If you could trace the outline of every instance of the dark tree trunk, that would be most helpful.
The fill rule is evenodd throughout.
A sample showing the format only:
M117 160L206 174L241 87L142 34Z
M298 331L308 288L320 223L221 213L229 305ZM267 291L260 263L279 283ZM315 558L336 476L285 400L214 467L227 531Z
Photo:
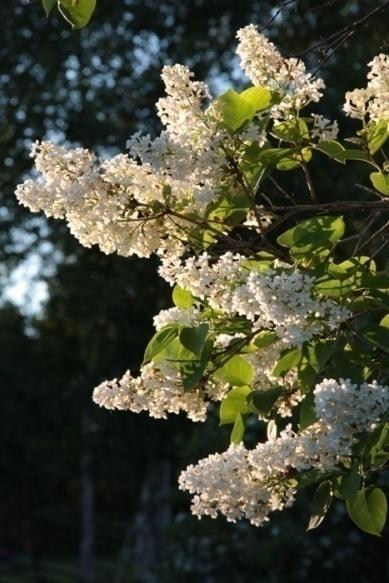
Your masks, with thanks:
M81 460L81 494L80 498L81 512L80 558L80 576L82 583L94 583L94 538L95 534L94 529L94 492L92 470L92 457L89 442L90 421L89 413L85 412L82 419L82 440L83 442Z
M171 496L170 461L163 460L153 464L146 474L143 481L139 505L139 511L136 516L134 525L135 531L133 558L133 564L135 580L141 583L157 583L159 579L158 572L163 566L166 559L166 529L171 523Z

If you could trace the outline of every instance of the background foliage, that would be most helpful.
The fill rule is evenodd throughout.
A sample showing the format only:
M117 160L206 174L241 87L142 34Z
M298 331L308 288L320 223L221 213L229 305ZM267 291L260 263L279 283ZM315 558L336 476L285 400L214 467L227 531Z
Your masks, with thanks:
M126 1L118 3L100 1L90 26L81 32L73 32L55 11L48 24L41 5L22 2L0 5L3 30L1 50L0 125L1 164L0 169L0 285L3 290L10 272L27 257L42 257L42 273L48 284L48 302L36 316L27 315L29 298L22 309L4 303L0 313L0 379L3 387L2 454L3 473L0 516L0 581L167 581L235 581L304 582L312 579L373 582L389 576L386 554L387 536L373 540L353 528L338 508L332 509L327 525L308 535L303 534L310 511L304 500L262 530L210 521L198 522L187 513L187 498L175 490L176 475L186 464L228 444L228 430L223 437L216 430L216 418L194 433L190 422L178 418L166 424L145 417L101 411L90 402L91 388L102 379L109 378L140 361L151 327L151 317L168 299L151 263L110 257L82 249L68 235L63 225L31 216L18 207L12 191L31 165L27 153L32 140L48 137L104 151L124 149L126 138L137 128L155 131L153 105L161 92L159 72L165 62L189 64L200 78L207 78L218 94L235 73L231 49L235 29L250 22L265 24L274 14L273 1L229 2ZM299 52L377 6L374 1L319 2L292 2L267 29L285 55ZM369 23L322 68L328 89L323 107L337 118L336 107L347 89L363 85L367 61L386 48L383 44L385 21L379 18ZM351 165L348 176L327 175L323 166L322 180L333 192L334 198L355 179ZM306 55L314 68L324 56L317 51Z

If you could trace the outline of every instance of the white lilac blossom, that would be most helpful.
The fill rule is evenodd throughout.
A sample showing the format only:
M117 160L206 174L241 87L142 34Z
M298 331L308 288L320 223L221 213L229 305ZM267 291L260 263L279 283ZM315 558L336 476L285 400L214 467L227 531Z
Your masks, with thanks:
M238 44L237 53L241 60L241 67L255 86L266 86L280 94L281 102L272 109L272 117L283 117L301 109L309 103L319 101L322 94L320 90L325 86L323 80L314 78L311 74L307 72L303 62L295 58L283 58L273 43L260 33L254 25L251 24L237 31Z
M103 252L147 257L158 250L174 252L174 245L181 253L182 245L175 243L191 225L178 214L184 209L202 215L210 201L218 197L223 184L224 157L219 146L222 139L226 140L225 132L213 118L202 111L202 104L208 93L205 84L191 80L193 75L185 66L164 67L162 75L166 85L167 97L160 99L157 105L159 115L166 128L156 140L136 134L129 143L131 156L119 155L107 161L97 159L92 153L80 148L68 150L48 142L36 143L31 154L39 174L38 179L26 181L17 188L16 195L20 203L36 212L43 210L47 216L66 219L72 233L86 247L97 244ZM167 195L172 213L163 213Z
M174 307L164 310L160 311L153 319L154 326L157 331L170 324L179 324L188 326L192 326L198 322L198 317L200 313L198 309L193 308L189 309L183 309L178 307Z
M367 87L363 89L355 89L346 93L345 98L346 100L343 108L346 114L350 117L363 120L368 115L371 121L385 120L389 121L389 56L384 54L379 54L372 59L368 64L370 70L367 76L368 80Z
M257 445L253 450L247 450L243 444L229 446L228 450L220 454L213 454L194 465L190 465L179 477L179 487L193 494L192 511L197 517L208 516L215 518L220 513L232 522L245 518L258 527L268 520L270 512L290 506L295 498L297 481L291 478L304 470L315 469L324 472L335 470L337 465L348 460L357 433L371 431L386 412L389 404L389 387L373 383L354 384L349 380L324 379L314 390L317 421L299 433L294 432L290 425L277 436Z
M163 363L158 367L152 363L148 363L141 368L141 374L134 378L128 370L121 379L114 379L110 381L105 381L95 388L93 394L93 401L102 407L109 409L127 410L138 413L146 410L152 418L166 419L168 414L177 414L184 411L190 420L197 422L205 422L208 405L210 401L221 401L228 389L228 384L212 379L203 383L203 386L185 392L177 369L167 363Z
M324 379L315 389L315 407L318 417L324 420L326 425L343 433L347 431L352 433L373 430L380 418L387 410L389 403L388 387L380 385L375 381L371 383L363 383L360 387L349 380L342 379L338 382L333 379Z
M258 219L263 227L267 227L271 224L274 219L274 216L266 212L262 205L256 205L255 213L252 209L248 211L246 219L242 224L247 227L253 227L256 231L258 228Z
M225 162L225 158L219 146L221 141L227 141L227 133L220 128L218 120L213 119L212 108L207 110L204 106L205 101L210 98L209 90L205 83L192 80L194 74L181 64L168 67L164 67L161 75L166 88L167 97L160 99L157 103L158 115L167 130L161 134L166 142L163 158L164 163L162 169L176 180L181 181L192 189L191 196L186 208L196 210L201 210L213 199L222 182L222 169Z
M338 134L339 128L337 120L332 121L319 114L310 114L313 119L313 127L310 133L312 138L318 138L318 141L325 141L336 140Z
M238 189L229 156L234 152L234 162L239 165L246 147L255 142L259 148L265 145L267 136L259 114L244 126L238 136L232 136L222 124L217 101L208 105L209 90L203 82L195 81L189 69L182 65L163 67L162 76L167 94L157 102L157 112L165 128L155 140L137 133L128 141L129 155L118 155L109 160L99 160L93 153L81 148L66 149L48 142L35 143L32 153L39 176L18 186L16 193L19 202L35 212L44 211L48 217L65 218L73 235L86 247L97 244L103 252L148 257L153 253L179 255L184 251L188 231L192 226L189 213L200 219L205 218L210 203L218 200L226 190ZM242 62L242 67L255 85L264 85L278 93L278 99L268 113L273 118L288 117L309 103L319 101L323 82L306 72L304 64L296 59L284 59L272 43L257 31L252 24L238 31L239 44L237 50ZM367 88L348 93L345 108L350 116L363 118L368 111L371 119L388 119L388 56L380 54L371 61ZM311 135L321 140L334 139L337 133L337 125L316 114ZM262 224L267 227L271 218L265 212L260 212ZM249 227L255 226L250 210L243 224Z
M340 324L347 316L347 311L337 304L328 299L317 299L312 295L313 281L309 275L298 272L290 272L278 273L270 269L265 272L250 271L245 282L239 286L233 291L231 304L224 307L252 321L254 331L263 328L272 327L279 336L288 345L300 345L311 338L323 329L323 325L331 330L338 328Z
M217 297L226 295L231 289L233 284L243 279L245 270L244 266L246 259L243 255L235 254L228 252L219 257L218 260L212 263L211 257L208 253L204 252L197 257L193 256L183 261L180 258L168 256L162 259L161 265L159 269L159 274L171 285L178 284L179 286L192 292L193 296L202 299L208 298L215 302Z
M288 269L281 272L269 268L264 271L246 268L246 259L241 255L228 252L211 264L209 255L205 253L196 258L192 257L184 262L168 258L163 261L159 271L160 275L171 285L175 283L189 291L212 308L226 314L243 316L252 324L252 330L273 329L282 340L284 346L299 346L324 330L335 330L348 316L348 309L327 298L316 297L313 293L313 280L308 274Z
M276 488L254 472L248 458L248 451L242 444L230 446L228 450L220 454L213 454L197 463L196 466L190 465L179 477L179 487L183 490L187 490L194 495L191 508L193 514L200 518L207 515L215 519L219 513L223 514L230 523L244 518L248 519L254 526L259 526L268 519L269 512L281 509L293 503L295 493L292 489L281 484Z
M156 220L147 220L153 216L153 210L147 205L163 200L163 176L158 182L147 167L139 165L125 156L121 155L99 165L95 157L83 149L69 150L46 142L34 146L32 153L41 176L36 181L28 180L18 187L16 193L20 203L29 207L34 212L44 209L45 215L57 218L66 218L71 232L87 248L96 243L104 253L116 253L125 256L135 253L142 257L148 257L159 245L164 233L161 223Z

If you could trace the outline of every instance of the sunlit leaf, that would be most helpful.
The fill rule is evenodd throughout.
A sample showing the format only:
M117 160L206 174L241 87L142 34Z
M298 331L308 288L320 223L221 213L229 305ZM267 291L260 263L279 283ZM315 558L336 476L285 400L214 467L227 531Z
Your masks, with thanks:
M251 391L250 387L246 386L241 386L231 389L226 395L221 403L219 412L221 425L234 423L237 415L249 413L249 408L247 398Z
M64 17L71 25L73 29L79 29L85 27L89 22L96 6L96 0L58 0L58 7L61 13Z
M243 440L245 428L243 416L240 414L238 414L235 419L232 431L230 437L230 443L238 444Z
M215 371L214 376L234 386L250 385L254 377L254 371L252 366L246 359L239 355L235 355L229 359L226 363Z
M264 87L250 87L241 93L240 96L250 103L254 108L255 112L261 111L270 107L275 101L274 94L268 89Z
M177 326L166 326L159 331L152 337L147 346L145 351L143 363L147 363L160 353L173 340L177 337L178 331Z
M388 126L389 126L388 121L384 120L380 120L377 122L371 122L368 127L367 134L367 139L369 151L372 156L380 149L387 139L389 135Z
M57 0L42 0L42 5L46 13L47 17L48 17L50 13L53 8L57 3Z
M389 195L389 174L381 172L374 172L370 174L370 179L374 187L381 193L385 195Z
M184 289L177 285L173 289L172 297L174 304L178 307L184 309L188 309L194 305L194 299L190 291Z
M312 512L307 530L308 531L317 528L323 521L331 505L333 496L331 487L331 483L329 481L325 481L320 484L317 489L314 496L312 506Z
M350 517L357 526L363 531L371 535L379 536L386 522L387 510L387 500L383 491L379 488L374 487L359 491L356 496L347 501L347 508Z
M256 111L254 105L245 99L235 91L230 88L228 91L218 98L218 102L220 103L224 122L227 127L234 131L243 125L247 121L251 120L254 116Z

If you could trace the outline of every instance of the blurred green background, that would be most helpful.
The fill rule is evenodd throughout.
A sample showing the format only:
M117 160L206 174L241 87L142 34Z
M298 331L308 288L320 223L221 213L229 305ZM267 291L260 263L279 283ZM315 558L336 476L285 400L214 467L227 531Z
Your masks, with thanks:
M177 491L177 475L188 464L228 445L228 435L217 428L217 411L205 425L195 425L180 416L157 422L147 416L101 410L91 402L91 390L98 382L138 367L151 329L152 315L169 304L169 290L156 276L156 262L107 256L78 246L61 222L48 221L17 206L13 191L32 166L28 154L32 141L43 138L92 148L104 156L124 150L127 137L137 129L153 133L159 130L154 103L163 92L159 74L164 63L186 63L218 93L232 82L243 84L234 54L235 30L251 22L264 26L280 4L266 0L191 0L100 0L91 24L82 32L73 32L54 14L48 23L40 4L17 0L0 4L1 33L0 52L0 381L2 396L1 418L0 577L1 583L23 583L240 582L280 583L356 581L370 583L389 581L388 536L372 538L353 527L340 506L333 508L325 524L311 534L304 534L309 514L309 497L273 519L265 528L194 518L189 513L189 497ZM378 0L292 1L265 30L286 55L297 54L375 8ZM365 84L366 64L375 54L386 51L385 15L381 14L353 36L321 70L329 88L321 106L328 116L339 117L344 91ZM336 174L329 175L317 169L322 187L342 196ZM305 57L313 69L325 55L315 50ZM352 164L347 179L353 184Z

